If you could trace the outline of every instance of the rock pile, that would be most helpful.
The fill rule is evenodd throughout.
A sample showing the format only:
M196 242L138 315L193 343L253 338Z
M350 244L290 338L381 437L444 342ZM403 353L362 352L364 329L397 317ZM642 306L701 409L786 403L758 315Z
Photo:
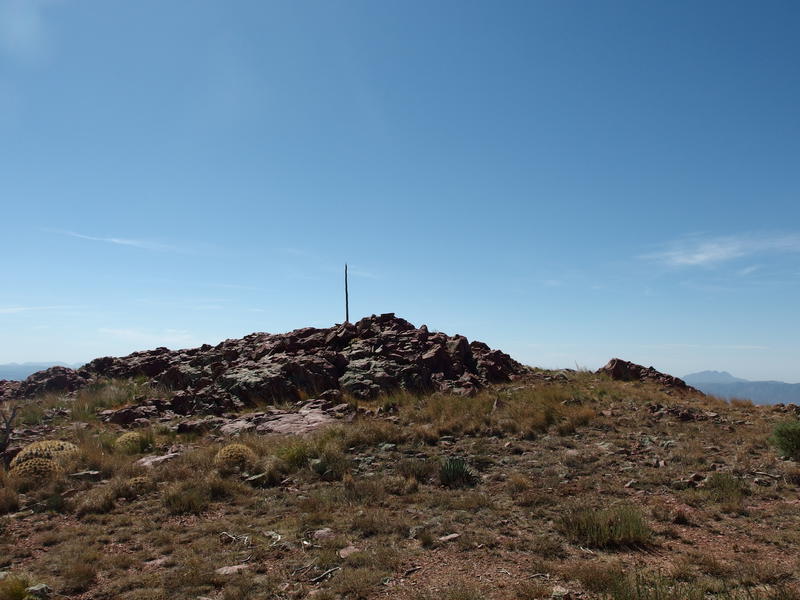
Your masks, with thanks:
M169 410L179 414L218 413L257 403L299 399L306 396L336 401L343 392L361 398L368 398L393 389L471 394L489 383L508 381L528 370L505 354L477 341L469 342L464 336L430 332L425 325L419 328L389 312L325 329L305 328L282 334L255 333L240 339L227 340L215 346L207 345L192 349L174 351L164 348L134 353L128 356L98 358L77 370L55 367L32 375L23 382L0 382L0 399L31 396L48 391L69 392L104 378L127 378L144 376L174 392L169 400L141 399L141 413ZM132 419L150 416L135 414Z
M611 379L623 381L639 381L655 383L669 389L675 389L680 391L701 394L701 392L685 383L682 379L661 372L652 367L647 367L617 358L613 358L603 367L596 372L599 374L607 374Z

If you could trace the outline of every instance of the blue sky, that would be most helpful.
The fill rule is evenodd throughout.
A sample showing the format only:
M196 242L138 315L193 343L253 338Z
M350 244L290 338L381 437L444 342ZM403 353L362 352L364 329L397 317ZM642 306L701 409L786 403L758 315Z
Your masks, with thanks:
M419 325L486 341L531 365L598 367L614 355L679 374L702 369L726 369L741 377L799 382L800 192L800 6L794 2L572 2L351 2L0 0L0 362L39 360L78 361L162 345L185 347L259 331L279 332L303 326L328 326L343 319L341 265L351 263L351 317L393 311Z

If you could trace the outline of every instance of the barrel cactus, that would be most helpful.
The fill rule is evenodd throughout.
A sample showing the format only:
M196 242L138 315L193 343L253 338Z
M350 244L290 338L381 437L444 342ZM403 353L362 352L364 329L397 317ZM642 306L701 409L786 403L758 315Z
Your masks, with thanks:
M48 459L59 462L78 452L78 447L69 442L58 440L44 440L32 443L22 449L14 458L10 464L11 470L16 466L29 461L35 458Z
M147 439L141 433L135 432L127 432L118 437L115 442L114 445L116 451L126 454L136 454L146 450L148 443Z
M27 460L17 463L11 467L10 472L12 476L24 481L37 483L44 482L50 479L61 471L61 467L54 459L41 457L32 457Z
M254 452L244 444L234 443L222 447L217 453L214 460L214 464L221 473L230 473L238 471L246 471L254 466L257 462L257 458Z

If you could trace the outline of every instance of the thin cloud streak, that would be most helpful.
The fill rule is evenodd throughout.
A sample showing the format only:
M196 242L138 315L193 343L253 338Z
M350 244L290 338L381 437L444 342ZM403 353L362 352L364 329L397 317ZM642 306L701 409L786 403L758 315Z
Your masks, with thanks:
M91 236L68 230L46 230L46 231L80 239L107 243L138 248L152 251L171 252L185 252L185 250L177 247L150 240L133 239L125 238Z
M22 306L0 307L0 314L16 314L26 312L36 311L57 310L70 309L75 307L61 305L61 306L55 305L57 306Z
M712 267L739 258L760 254L783 254L800 252L800 234L766 235L746 234L737 236L721 236L704 239L694 236L669 243L662 251L642 255L638 258L664 264L671 267Z

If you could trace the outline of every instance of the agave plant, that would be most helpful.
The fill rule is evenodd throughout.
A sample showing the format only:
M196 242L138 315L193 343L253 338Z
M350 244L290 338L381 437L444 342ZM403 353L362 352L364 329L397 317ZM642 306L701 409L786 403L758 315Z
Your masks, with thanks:
M450 457L443 460L441 464L439 474L440 482L447 487L470 487L477 484L479 477L470 467L464 459L455 457Z

